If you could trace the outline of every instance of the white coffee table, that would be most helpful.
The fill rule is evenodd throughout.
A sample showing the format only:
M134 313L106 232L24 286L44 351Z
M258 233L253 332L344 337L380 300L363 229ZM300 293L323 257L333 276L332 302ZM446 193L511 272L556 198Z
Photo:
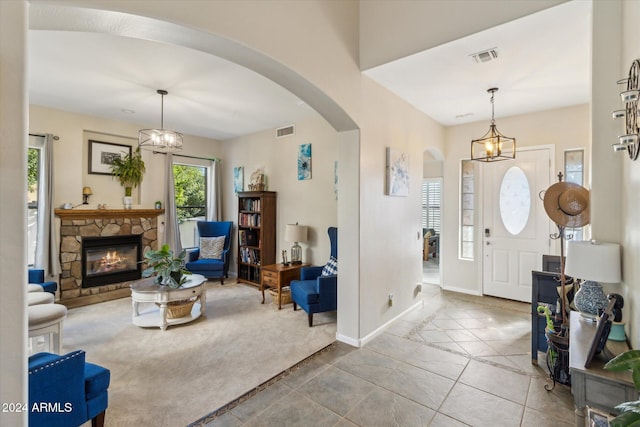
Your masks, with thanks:
M191 322L205 313L206 299L205 284L207 280L204 276L197 274L189 275L182 287L175 289L153 283L154 278L148 278L137 281L131 285L133 312L132 323L138 326L145 327L160 327L163 331L170 325L181 324ZM167 319L167 303L175 301L185 300L194 297L198 298L189 314L179 318ZM141 308L141 304L147 305Z

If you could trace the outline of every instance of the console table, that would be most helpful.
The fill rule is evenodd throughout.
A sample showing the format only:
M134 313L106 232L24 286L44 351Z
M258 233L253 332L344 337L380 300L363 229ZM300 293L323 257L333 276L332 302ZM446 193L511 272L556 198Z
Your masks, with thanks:
M190 322L201 316L205 311L206 298L205 285L207 280L204 276L197 274L189 275L185 283L179 288L173 288L153 283L153 277L137 281L131 285L131 293L133 309L132 321L135 325L143 327L160 327L163 331L170 325L180 324ZM192 298L197 296L197 300L190 313L183 317L170 319L167 318L167 303ZM148 303L147 308L143 312L140 308L140 303Z
M595 407L610 413L615 413L614 407L623 402L638 400L638 393L635 389L630 372L614 372L603 369L606 360L602 354L596 356L590 364L589 368L585 368L585 362L591 346L592 341L596 331L596 324L584 321L578 312L572 311L570 317L570 360L571 388L574 398L576 427L585 427L585 406ZM607 341L606 347L612 354L619 354L628 349L625 342L619 342Z

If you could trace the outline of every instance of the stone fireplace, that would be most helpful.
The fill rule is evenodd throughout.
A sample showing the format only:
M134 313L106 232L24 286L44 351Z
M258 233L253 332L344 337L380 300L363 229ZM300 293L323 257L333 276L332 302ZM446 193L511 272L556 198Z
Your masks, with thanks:
M78 209L68 210L56 209L55 214L61 219L60 236L60 258L62 269L60 280L60 299L62 303L97 295L101 301L124 296L133 280L137 279L141 270L137 257L149 250L158 248L158 235L157 216L164 213L163 209L100 210ZM138 248L131 250L131 243L126 243L121 248L126 254L114 255L111 249L116 247L112 244L122 240L140 241ZM96 250L94 245L100 237L106 237L102 249ZM132 255L136 257L135 268L129 259ZM116 273L127 273L121 275Z

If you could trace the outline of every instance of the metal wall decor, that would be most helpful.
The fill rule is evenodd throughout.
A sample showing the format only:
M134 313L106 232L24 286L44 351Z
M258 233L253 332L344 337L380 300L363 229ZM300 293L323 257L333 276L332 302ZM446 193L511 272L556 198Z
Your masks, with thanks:
M640 150L640 110L639 106L640 90L640 59L635 59L630 68L628 78L619 80L618 84L626 84L626 89L620 93L621 99L624 104L624 109L613 111L612 115L614 119L621 118L625 118L624 134L620 136L618 142L613 145L614 151L627 151L631 160L637 160Z

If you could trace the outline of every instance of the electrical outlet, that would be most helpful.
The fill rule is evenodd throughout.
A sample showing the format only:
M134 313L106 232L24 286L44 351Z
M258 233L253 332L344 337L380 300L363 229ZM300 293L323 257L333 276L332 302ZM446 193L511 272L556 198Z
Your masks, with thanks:
M388 305L391 306L393 305L393 300L394 296L393 293L390 293L388 297Z

